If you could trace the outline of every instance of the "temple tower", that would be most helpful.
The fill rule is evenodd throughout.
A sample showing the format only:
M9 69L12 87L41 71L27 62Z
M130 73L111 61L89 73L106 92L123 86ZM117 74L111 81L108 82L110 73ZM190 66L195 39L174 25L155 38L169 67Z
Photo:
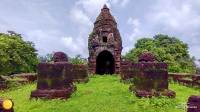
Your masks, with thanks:
M89 37L88 41L89 59L88 57L89 63L89 72L92 74L119 74L120 70L121 53L122 49L122 40L119 31L117 27L117 24L114 17L113 17L109 11L109 9L105 4L101 10L101 12L94 23L94 27Z

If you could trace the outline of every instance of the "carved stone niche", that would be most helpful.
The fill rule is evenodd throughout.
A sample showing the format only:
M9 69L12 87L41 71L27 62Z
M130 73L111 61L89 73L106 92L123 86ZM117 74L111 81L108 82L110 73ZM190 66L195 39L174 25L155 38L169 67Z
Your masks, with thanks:
M53 62L42 62L38 64L38 70L37 89L31 92L31 98L40 98L55 99L53 98L68 99L71 95L72 93L76 91L76 87L77 86L73 85L73 64L66 62L67 60L66 54L62 52L55 52L53 58Z

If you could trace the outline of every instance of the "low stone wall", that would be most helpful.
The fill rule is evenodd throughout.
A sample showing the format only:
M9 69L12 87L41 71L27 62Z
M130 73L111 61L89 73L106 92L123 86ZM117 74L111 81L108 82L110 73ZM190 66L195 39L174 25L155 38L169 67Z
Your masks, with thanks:
M179 82L179 83L183 83L187 85L198 86L200 86L200 74L186 74L188 75L182 74L169 74L170 78L171 76L173 80Z
M88 79L87 66L85 65L73 65L73 82L82 82L86 83L90 80Z
M27 83L29 83L33 82L37 80L37 74L15 74L14 77L25 79L29 82Z
M130 60L126 60L122 62L121 63L121 82L125 82L127 80L131 80L132 82L133 79L133 75L135 75L131 72L133 72L132 69L132 62Z

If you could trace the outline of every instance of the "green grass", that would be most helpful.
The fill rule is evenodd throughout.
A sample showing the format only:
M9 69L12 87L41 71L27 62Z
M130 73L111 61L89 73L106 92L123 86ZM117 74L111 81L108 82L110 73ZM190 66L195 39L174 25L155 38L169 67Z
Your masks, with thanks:
M77 91L73 94L71 98L67 100L61 100L57 99L53 100L45 100L41 99L37 100L29 100L31 91L36 90L36 83L29 84L23 85L17 88L9 90L4 91L0 91L0 98L12 98L14 102L14 108L15 112L184 112L184 109L177 109L176 106L180 106L182 102L186 103L190 95L200 95L200 90L180 85L173 82L169 84L169 89L175 91L177 95L175 99L161 98L143 98L139 99L131 92L129 92L129 88L130 84L120 83L120 76L115 76L105 75L103 76L96 75L90 76L90 80L87 84L81 83L76 83Z
M174 73L168 72L168 74L172 74L181 75L189 75L193 73Z

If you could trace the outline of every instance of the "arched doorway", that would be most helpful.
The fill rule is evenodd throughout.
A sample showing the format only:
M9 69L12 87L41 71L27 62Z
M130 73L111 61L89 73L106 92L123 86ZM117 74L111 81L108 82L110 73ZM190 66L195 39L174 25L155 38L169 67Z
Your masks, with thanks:
M108 51L104 50L105 51L100 52L96 59L96 74L101 74L99 75L108 74L114 74L114 58L112 54Z

